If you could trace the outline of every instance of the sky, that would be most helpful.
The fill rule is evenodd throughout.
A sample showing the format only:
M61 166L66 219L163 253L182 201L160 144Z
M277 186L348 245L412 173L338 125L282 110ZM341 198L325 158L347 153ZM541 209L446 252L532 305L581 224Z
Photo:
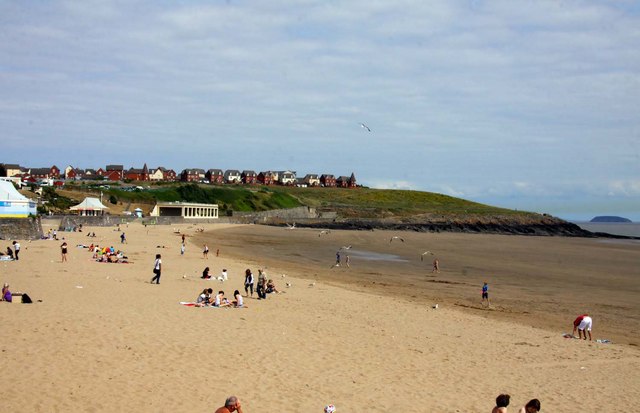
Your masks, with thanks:
M546 213L572 220L589 219L596 215L620 215L640 222L640 4L636 1L513 0L433 1L408 0L190 1L8 1L0 0L0 161L34 168L46 166L96 168L112 163L140 169L145 162L150 167L256 170L294 170L300 176L310 173L354 176L364 186L437 192L497 206Z

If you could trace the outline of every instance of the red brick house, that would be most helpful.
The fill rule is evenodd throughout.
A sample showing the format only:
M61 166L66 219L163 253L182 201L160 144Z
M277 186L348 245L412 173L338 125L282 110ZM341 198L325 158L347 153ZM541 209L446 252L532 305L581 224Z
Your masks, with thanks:
M260 172L257 177L257 181L259 184L266 185L270 185L274 184L274 177L272 172L268 171L263 171L265 172Z
M349 178L345 176L339 176L336 180L336 187L341 188L347 188L348 186L348 180Z
M320 182L322 186L327 187L335 187L336 185L336 179L334 175L328 174L322 174L320 178Z
M167 169L163 167L158 167L158 168L162 173L163 177L162 180L166 182L173 182L177 180L177 176L176 172L172 169Z
M223 184L224 182L224 174L223 170L219 169L209 169L205 175L208 181L212 184Z
M106 165L106 170L103 175L106 179L114 181L118 181L124 179L124 169L123 165Z
M146 163L145 163L142 169L140 169L130 168L124 175L125 179L129 179L135 181L149 181L149 171Z
M201 181L200 174L201 169L194 168L196 169L184 169L181 173L180 177L180 181L185 182L197 182Z
M257 175L255 171L251 170L243 170L241 174L241 180L243 184L249 184L249 185L258 183L257 182Z
M55 165L49 168L30 168L29 174L33 177L37 179L50 179L48 178L56 179L60 179L60 170Z
M357 186L357 184L355 176L353 172L352 173L348 181L348 187L351 188L356 188Z

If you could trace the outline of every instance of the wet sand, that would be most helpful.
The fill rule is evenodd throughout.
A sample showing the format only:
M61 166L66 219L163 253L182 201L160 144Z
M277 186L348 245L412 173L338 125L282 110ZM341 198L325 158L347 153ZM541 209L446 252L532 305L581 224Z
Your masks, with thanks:
M484 316L516 321L528 325L559 331L570 329L574 315L589 313L594 316L595 336L640 346L640 240L624 240L441 233L392 232L388 231L332 231L328 234L320 234L320 230L299 228L294 230L254 225L233 227L203 236L197 242L206 240L229 256L252 260L257 265L282 267L286 271L302 273L311 278L336 285L347 285L352 289L412 300L428 305L435 303L454 305ZM481 304L481 288L484 281L489 283L491 305L487 308ZM335 254L340 250L343 260L350 255L350 266L333 267ZM441 270L439 274L432 272L432 261L437 256ZM390 239L394 236L401 236L405 242ZM432 251L433 255L420 256L424 251ZM339 249L350 245L350 250Z

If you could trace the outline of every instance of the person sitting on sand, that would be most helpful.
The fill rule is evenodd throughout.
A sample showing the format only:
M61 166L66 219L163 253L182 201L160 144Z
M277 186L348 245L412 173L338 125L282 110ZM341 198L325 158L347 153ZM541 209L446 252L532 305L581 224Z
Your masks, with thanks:
M270 278L267 282L266 287L266 293L279 293L279 289L278 291L273 280L271 279Z
M496 406L493 408L492 413L507 413L507 406L509 405L510 399L510 395L506 394L500 394L496 399Z
M9 285L6 283L5 283L2 289L2 301L8 302L11 303L12 301L12 294L9 289Z
M228 279L228 274L227 269L223 269L221 275L223 281L227 281Z
M196 302L196 306L206 306L211 305L211 296L213 292L212 288L207 288L209 289L204 289L200 295L198 297Z
M235 396L231 396L226 399L225 404L223 407L218 408L215 412L216 413L230 413L234 412L243 413L239 399Z
M224 291L220 290L216 296L213 305L215 307L223 307L231 305L231 303L224 296Z
M240 308L244 307L243 300L243 298L238 289L234 291L234 296L235 300L233 303L235 307Z
M574 320L573 325L573 334L574 336L577 328L579 334L578 338L586 340L588 331L590 342L592 339L591 331L592 327L592 318L588 314L584 314L579 316ZM584 333L584 338L582 337Z
M12 259L14 258L13 251L11 248L12 247L7 247L6 255L10 257Z
M210 271L209 267L207 267L203 270L202 277L200 278L205 279L209 279L211 278Z
M539 400L537 399L532 399L524 406L520 409L518 413L537 413L540 411L541 405Z

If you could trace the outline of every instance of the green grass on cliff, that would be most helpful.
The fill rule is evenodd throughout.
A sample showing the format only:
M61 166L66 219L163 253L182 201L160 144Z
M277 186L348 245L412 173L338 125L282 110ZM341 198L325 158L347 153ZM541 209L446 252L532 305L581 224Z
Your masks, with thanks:
M217 186L198 184L176 184L156 186L140 191L125 191L116 187L104 190L105 194L113 195L121 202L153 204L157 201L180 201L218 204L222 210L245 211L261 211L273 209L283 209L304 206L314 207L322 211L337 211L340 217L374 218L397 217L406 217L427 214L434 215L521 216L532 215L529 213L494 207L436 193L416 191L361 188L348 189L342 188L307 188L272 186Z
M275 190L290 194L298 199L302 204L321 209L336 210L345 216L376 217L394 216L398 217L418 215L422 214L453 215L461 214L468 215L528 215L528 213L490 206L436 193L416 191L361 188L350 189L338 188L300 188L278 187Z

